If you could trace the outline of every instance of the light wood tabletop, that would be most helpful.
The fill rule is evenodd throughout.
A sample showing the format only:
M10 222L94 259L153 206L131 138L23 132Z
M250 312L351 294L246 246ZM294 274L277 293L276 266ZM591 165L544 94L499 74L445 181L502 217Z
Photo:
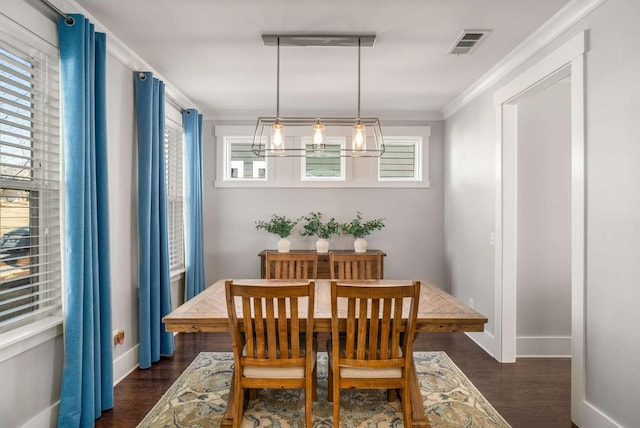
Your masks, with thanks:
M444 291L425 281L421 281L421 292L417 318L416 332L482 332L487 318ZM230 332L230 327L226 309L225 280L219 280L163 318L167 331L176 332ZM331 332L330 280L317 279L315 295L314 330L318 332ZM428 418L424 411L419 383L413 366L411 381L412 427L426 428L431 427ZM232 399L233 394L231 390L226 412L220 427L231 427L233 423L233 411L235 404ZM265 286L282 280L250 279L241 282ZM388 284L394 282L407 282L407 280L374 280L367 283ZM300 313L300 317L306 317L306 313ZM346 308L342 312L346 315ZM240 314L242 308L238 308Z
M421 293L417 319L417 332L482 332L487 321L486 317L461 302L449 294L425 281L421 281ZM178 332L230 332L225 299L224 280L219 280L192 299L185 303L163 318L167 331ZM330 280L318 279L316 285L314 323L314 330L321 332L331 332ZM243 281L267 285L275 280L256 279ZM390 283L394 280L381 280L380 283ZM366 281L372 283L379 281Z

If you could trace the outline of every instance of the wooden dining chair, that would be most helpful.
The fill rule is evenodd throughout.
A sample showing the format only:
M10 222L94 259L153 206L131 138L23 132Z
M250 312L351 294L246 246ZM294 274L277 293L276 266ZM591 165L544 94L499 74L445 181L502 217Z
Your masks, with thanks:
M382 254L380 251L371 253L338 253L330 252L329 256L330 270L330 275L331 279L343 280L372 279L382 279Z
M404 427L411 427L410 376L412 368L412 349L420 291L420 281L341 281L331 280L331 338L327 347L329 355L328 400L333 402L333 426L339 426L340 390L349 388L364 389L400 389ZM346 325L346 334L340 334L341 327ZM344 314L340 314L339 308L346 311L346 321Z
M265 257L265 270L265 279L316 279L317 273L317 252L301 252L289 253L267 252Z
M264 388L269 389L304 389L305 397L305 422L307 427L311 427L312 415L312 401L316 399L316 360L317 344L313 335L313 323L315 288L315 281L278 281L276 285L269 285L228 280L225 283L226 300L233 346L235 368L233 380L235 411L233 426L240 427L243 417L244 389Z

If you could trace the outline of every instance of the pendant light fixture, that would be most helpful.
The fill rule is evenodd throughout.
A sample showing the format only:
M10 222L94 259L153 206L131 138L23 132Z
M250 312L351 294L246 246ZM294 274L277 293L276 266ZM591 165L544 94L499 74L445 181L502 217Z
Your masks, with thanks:
M357 114L357 122L353 125L352 142L352 156L361 156L366 149L366 130L365 125L361 124L360 113L360 89L361 63L360 56L361 42L358 38L358 91Z
M326 147L325 140L325 125L322 124L320 118L317 118L315 123L312 128L312 144L314 152L320 152L324 151Z
M278 37L277 52L277 83L276 90L277 94L276 103L276 118L275 122L272 126L271 141L271 147L273 151L276 156L281 156L285 153L284 150L285 149L284 144L285 139L283 126L280 122L279 101L280 89L279 91L280 77L280 46L279 39Z
M362 35L358 36L344 35L262 35L265 46L277 46L276 117L258 117L251 151L258 157L302 157L324 152L326 145L326 137L327 129L332 129L331 135L351 136L351 144L346 148L341 148L339 155L343 157L380 157L385 150L379 118L361 118L360 102L361 98L361 46L374 46L375 35ZM357 47L358 61L357 116L353 118L349 117L281 117L280 112L280 46L316 46ZM297 131L294 135L308 135L312 138L310 145L291 140L285 140L285 132L296 127L303 127L309 131ZM270 141L266 141L269 134Z

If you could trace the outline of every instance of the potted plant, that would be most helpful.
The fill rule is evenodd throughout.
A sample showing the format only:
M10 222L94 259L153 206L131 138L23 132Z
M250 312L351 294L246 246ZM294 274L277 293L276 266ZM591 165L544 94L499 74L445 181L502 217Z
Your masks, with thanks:
M290 219L284 216L273 214L270 220L266 221L256 221L256 229L261 230L278 235L280 239L277 244L278 252L289 252L290 248L290 242L287 238L291 235L292 229L299 223L300 219Z
M303 226L303 231L300 232L302 236L317 236L318 240L316 243L316 248L318 253L324 253L328 252L329 242L328 240L334 235L340 234L340 224L333 218L326 222L323 221L321 212L312 212L305 216L300 219L307 221Z
M364 221L360 212L357 212L356 217L351 222L342 224L341 227L341 232L344 234L353 236L355 238L354 245L355 252L361 253L362 252L366 252L367 248L367 243L364 238L371 234L374 230L380 230L385 227L384 219L380 218Z

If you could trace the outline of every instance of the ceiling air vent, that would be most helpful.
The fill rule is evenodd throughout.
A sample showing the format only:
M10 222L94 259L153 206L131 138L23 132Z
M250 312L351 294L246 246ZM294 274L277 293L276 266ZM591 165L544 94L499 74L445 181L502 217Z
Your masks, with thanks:
M447 53L452 54L458 55L467 54L471 53L478 45L489 34L490 30L464 30L456 40L450 48Z

